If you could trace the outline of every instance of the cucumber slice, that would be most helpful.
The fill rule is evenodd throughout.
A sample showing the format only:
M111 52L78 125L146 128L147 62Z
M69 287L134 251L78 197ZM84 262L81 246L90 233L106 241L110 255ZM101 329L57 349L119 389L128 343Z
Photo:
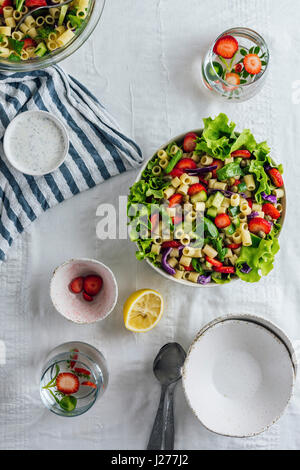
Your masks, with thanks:
M212 206L213 207L210 207L207 211L207 216L211 217L211 218L215 219L215 218L217 215L217 208Z
M211 207L214 199L214 195L211 195L207 200L205 205L207 209L208 208Z
M218 209L221 205L224 199L224 195L220 192L216 192L218 193L215 193L214 198L212 204L212 206L216 207Z
M191 202L194 204L198 202L206 202L207 200L207 195L205 191L203 190L198 193L197 193L192 196L191 197Z
M235 232L235 228L232 223L231 225L225 228L224 230L226 235L229 236L233 235L233 233Z

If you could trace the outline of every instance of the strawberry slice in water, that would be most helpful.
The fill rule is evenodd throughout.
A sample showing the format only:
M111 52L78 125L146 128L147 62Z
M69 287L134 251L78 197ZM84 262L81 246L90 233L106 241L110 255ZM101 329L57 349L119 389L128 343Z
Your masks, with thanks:
M64 394L64 395L68 395L75 394L79 389L80 384L78 378L75 374L68 372L64 372L66 373L61 373L57 376L56 380L56 384L57 390Z
M77 359L78 359L78 354L76 354L80 351L78 349L74 349L72 350L71 351L71 356L70 356L72 360L70 362L70 367L71 369L75 367Z
M226 73L225 78L225 80L228 84L233 85L239 85L240 83L240 78L238 74L236 73Z
M261 60L257 54L249 54L245 56L243 61L244 67L247 72L252 75L255 75L260 73L262 68L262 64Z
M84 381L86 382L82 382L81 385L86 386L88 386L92 388L97 389L97 385L94 383L90 381Z
M239 45L237 41L233 36L229 35L225 35L216 41L213 50L214 53L226 59L231 59L235 54L238 50Z

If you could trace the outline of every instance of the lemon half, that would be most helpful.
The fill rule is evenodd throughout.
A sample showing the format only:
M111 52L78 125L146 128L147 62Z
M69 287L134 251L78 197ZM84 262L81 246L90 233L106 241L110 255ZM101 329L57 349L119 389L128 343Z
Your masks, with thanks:
M129 330L135 332L143 332L150 331L159 321L163 312L163 298L159 292L149 289L141 289L131 294L124 304L123 310L125 327Z

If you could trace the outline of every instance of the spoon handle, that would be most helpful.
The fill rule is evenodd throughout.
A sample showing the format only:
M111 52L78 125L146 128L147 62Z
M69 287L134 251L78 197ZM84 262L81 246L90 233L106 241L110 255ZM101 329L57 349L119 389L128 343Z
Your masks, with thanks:
M165 413L166 408L165 404L167 393L166 395L167 390L167 386L162 386L159 406L157 412L156 416L150 437L147 448L147 450L163 450L163 442L165 425L166 411Z
M165 431L164 446L164 450L173 450L174 448L174 437L175 433L174 428L174 415L173 408L174 398L174 394L175 386L171 385L168 390L167 407L166 420Z

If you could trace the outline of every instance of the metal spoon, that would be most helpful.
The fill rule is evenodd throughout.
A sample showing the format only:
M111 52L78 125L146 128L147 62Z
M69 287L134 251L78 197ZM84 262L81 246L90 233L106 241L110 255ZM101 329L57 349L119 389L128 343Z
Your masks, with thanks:
M55 8L59 8L72 2L74 0L66 0L65 2L57 4L44 6L36 8L35 9L30 11L21 18L16 27L16 31L25 20L28 16L32 15L32 13L35 13L40 10Z
M154 375L161 384L161 394L160 401L152 431L147 448L149 450L174 450L174 424L173 405L174 391L177 384L181 377L181 369L186 358L186 354L182 347L177 343L169 343L162 347L154 361L153 368Z

